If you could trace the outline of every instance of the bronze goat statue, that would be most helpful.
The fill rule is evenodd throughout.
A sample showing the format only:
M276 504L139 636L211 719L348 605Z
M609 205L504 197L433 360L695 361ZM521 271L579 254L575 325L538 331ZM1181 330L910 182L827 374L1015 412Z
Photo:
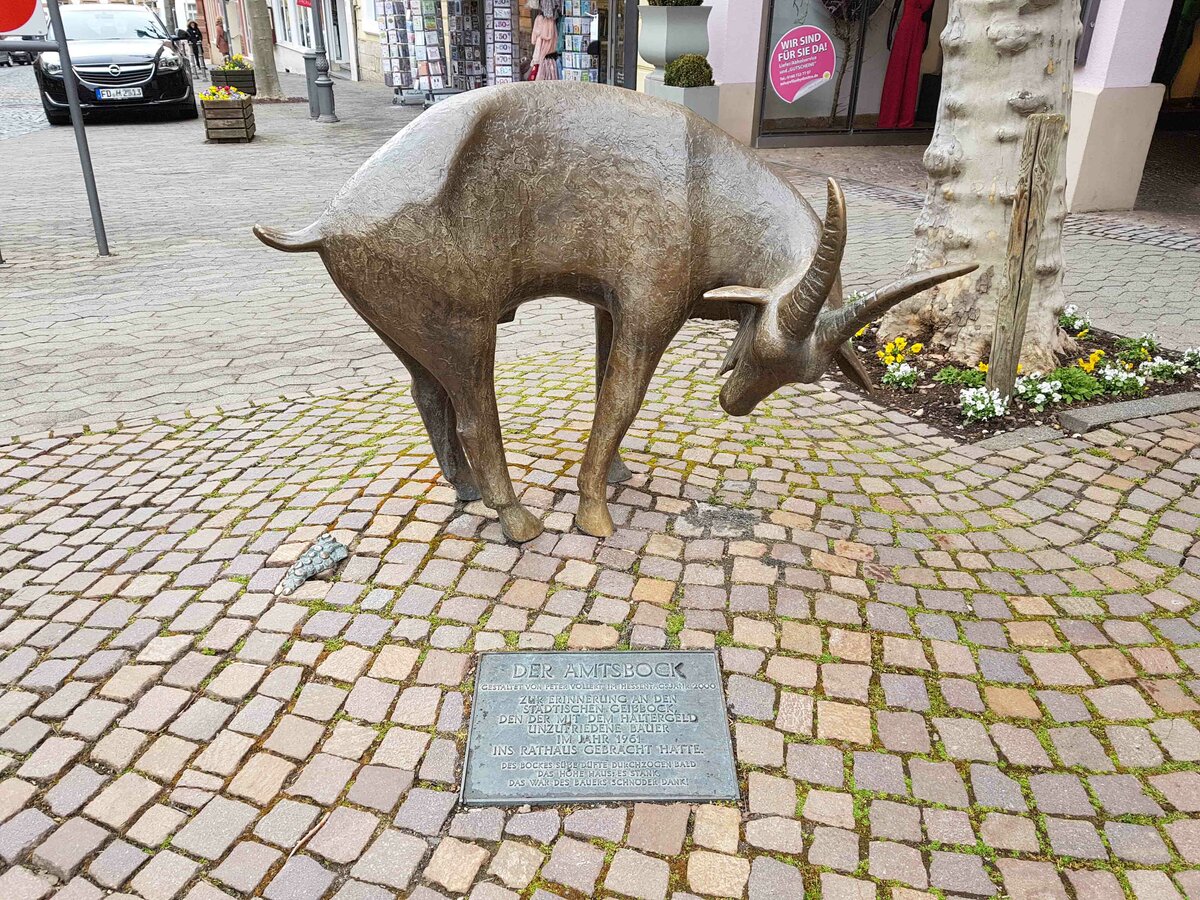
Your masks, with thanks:
M577 526L600 538L614 531L605 496L610 468L619 473L618 446L636 416L661 356L688 318L735 318L741 323L726 360L719 403L731 415L744 416L785 383L817 381L834 361L866 391L870 381L847 343L855 331L907 297L975 268L962 265L916 273L843 307L839 273L846 237L844 195L831 179L824 224L795 189L771 171L756 155L704 120L679 106L622 88L540 81L475 90L437 104L409 124L359 169L314 224L295 234L255 225L258 238L281 251L317 251L343 296L410 370L412 391L442 471L462 499L482 496L511 540L528 541L542 532L542 523L517 501L506 466L493 380L497 325L534 298L566 296L594 306L598 348L596 414L580 469Z

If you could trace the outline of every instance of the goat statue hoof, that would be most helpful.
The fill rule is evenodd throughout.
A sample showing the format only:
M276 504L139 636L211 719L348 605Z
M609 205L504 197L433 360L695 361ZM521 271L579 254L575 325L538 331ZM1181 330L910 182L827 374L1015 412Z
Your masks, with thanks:
M605 501L601 500L586 500L581 497L575 520L577 527L582 531L595 537L604 538L612 535L614 531L614 526Z
M471 481L465 481L454 484L457 500L462 503L469 503L481 499L481 493L477 486Z
M522 506L518 504L500 509L499 514L502 529L507 539L511 541L523 543L537 538L543 531L543 525L540 519L530 513Z
M632 471L628 468L618 454L613 459L609 467L607 478L609 484L623 483L632 479L633 475Z

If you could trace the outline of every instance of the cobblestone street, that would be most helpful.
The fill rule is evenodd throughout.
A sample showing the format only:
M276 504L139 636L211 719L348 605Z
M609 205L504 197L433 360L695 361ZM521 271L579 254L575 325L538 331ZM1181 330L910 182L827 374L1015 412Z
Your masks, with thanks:
M440 475L398 364L337 294L316 257L279 255L249 234L255 220L291 229L307 223L360 163L415 113L389 107L379 88L338 82L338 126L309 123L304 104L257 105L258 137L247 146L206 146L198 122L103 123L88 128L115 257L96 260L69 129L25 129L0 107L0 199L6 212L0 231L0 507L0 900L212 900L257 896L277 900L821 898L836 900L1200 898L1200 415L1159 416L1006 450L962 443L830 383L780 390L747 419L726 418L716 398L729 329L692 322L668 351L624 447L634 480L610 489L616 535L601 541L573 530L577 473L593 410L591 313L549 301L526 308L504 332L496 385L516 490L548 530L528 545L507 544L490 509L460 502ZM478 650L715 647L732 727L741 802L466 809L457 804ZM1200 343L1200 246L1190 230L1108 216L1073 219L1066 246L1069 294L1102 325L1121 331L1157 330L1170 346ZM849 178L848 289L883 281L903 265L920 196L909 183L874 184ZM299 553L328 531L351 548L344 566L283 599L272 592ZM812 151L773 151L769 157L812 198L820 198L822 169L845 173L844 161ZM0 93L30 73L0 72Z
M32 66L21 67L14 66L0 69L0 139L10 138L49 127L37 98L35 81Z

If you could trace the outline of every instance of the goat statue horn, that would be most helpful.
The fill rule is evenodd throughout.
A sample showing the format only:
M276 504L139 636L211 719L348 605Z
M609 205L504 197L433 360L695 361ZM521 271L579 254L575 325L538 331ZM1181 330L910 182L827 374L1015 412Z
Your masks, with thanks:
M967 274L978 268L978 263L971 262L912 273L881 289L872 292L858 302L823 312L820 316L818 324L818 339L823 346L833 349L848 340L859 330L899 303L938 284Z
M795 339L804 339L812 332L823 305L833 289L838 277L847 237L845 197L837 182L830 177L827 186L827 206L820 240L811 263L797 284L780 305L778 321L781 329Z

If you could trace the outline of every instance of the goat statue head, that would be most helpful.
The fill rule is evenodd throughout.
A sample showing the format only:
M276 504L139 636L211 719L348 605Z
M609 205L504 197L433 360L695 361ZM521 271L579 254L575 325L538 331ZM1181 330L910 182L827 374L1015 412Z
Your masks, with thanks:
M839 272L846 241L845 197L836 181L829 179L826 215L817 248L806 270L770 288L758 288L736 285L705 292L704 299L746 305L739 330L729 350L721 373L731 373L720 391L720 404L732 416L747 416L763 399L785 384L817 381L835 360L846 375L868 393L871 389L870 378L848 342L857 331L900 302L931 287L975 270L977 263L960 264L910 274L846 306L833 292L840 290Z

